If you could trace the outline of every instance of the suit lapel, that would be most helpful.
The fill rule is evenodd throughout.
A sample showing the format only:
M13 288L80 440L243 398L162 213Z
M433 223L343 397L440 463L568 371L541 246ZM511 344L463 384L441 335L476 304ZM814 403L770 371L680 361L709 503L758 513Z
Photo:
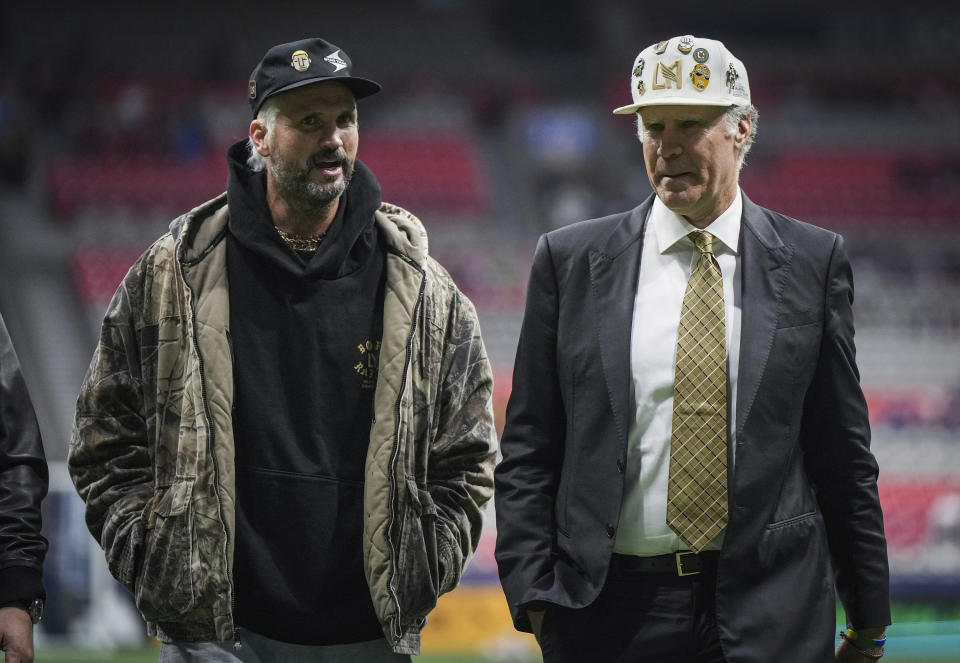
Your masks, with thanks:
M783 244L764 210L744 196L743 215L740 244L742 275L742 303L741 348L738 381L736 436L740 438L756 397L772 344L777 322L777 316L793 253L793 247Z
M597 336L608 397L620 439L625 445L632 409L629 396L633 393L630 375L630 344L634 303L645 224L652 201L652 197L629 213L600 246L590 249L588 256L594 309L591 313Z

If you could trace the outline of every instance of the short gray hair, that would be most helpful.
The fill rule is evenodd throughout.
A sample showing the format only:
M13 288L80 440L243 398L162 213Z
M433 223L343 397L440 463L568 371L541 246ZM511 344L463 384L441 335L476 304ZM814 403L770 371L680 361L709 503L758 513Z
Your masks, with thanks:
M742 119L749 119L751 123L751 127L750 132L742 146L738 156L737 167L738 172L742 169L747 154L750 150L754 142L757 133L758 123L758 112L755 106L751 104L744 105L735 105L728 108L724 116L726 135L733 135L737 130L739 123Z
M274 128L279 108L274 97L270 97L264 102L259 111L256 119L264 123L269 134ZM267 161L257 150L253 142L252 137L248 137L248 147L249 155L247 161L247 165L251 171L256 172L264 171L267 166Z

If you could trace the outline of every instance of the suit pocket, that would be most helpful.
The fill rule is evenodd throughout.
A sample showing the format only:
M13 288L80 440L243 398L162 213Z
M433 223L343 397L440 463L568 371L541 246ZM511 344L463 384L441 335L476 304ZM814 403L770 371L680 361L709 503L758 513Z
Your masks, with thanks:
M794 526L806 520L816 517L817 513L815 510L766 525L766 530L772 530Z
M826 531L821 514L814 510L766 524L757 547L760 565L764 568L787 568L800 560L818 560L825 562L827 553L826 548Z
M793 382L803 384L809 381L818 359L822 329L820 322L815 322L783 328L778 328L775 335L773 348L770 352L772 375L782 375L791 376Z
M786 329L811 325L818 325L822 323L816 311L787 311L780 314L777 320L777 329Z
M746 573L757 578L765 588L764 595L768 597L790 596L793 605L807 606L809 619L816 623L827 610L830 614L829 620L832 624L834 595L833 579L825 525L821 513L813 510L768 523L762 531L756 547L757 563L749 565Z
M177 478L172 485L158 488L146 513L146 527L143 556L135 586L135 595L137 607L148 621L155 622L169 621L186 613L195 606L195 594L193 578L195 562L194 549L194 531L191 502L194 478Z

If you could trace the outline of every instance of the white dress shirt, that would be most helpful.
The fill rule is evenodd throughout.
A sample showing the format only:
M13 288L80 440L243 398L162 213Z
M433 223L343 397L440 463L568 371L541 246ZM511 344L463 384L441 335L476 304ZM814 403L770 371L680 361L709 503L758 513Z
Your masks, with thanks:
M687 235L697 229L681 216L671 211L655 196L645 230L632 325L630 359L636 411L629 433L624 495L614 547L616 553L646 556L664 554L688 548L666 523L667 490L669 471L676 347L680 314L687 283L700 254ZM731 206L705 229L714 236L713 251L722 272L724 296L728 381L728 412L729 448L734 449L737 383L741 322L741 265L737 251L742 212L742 197L739 188ZM721 548L723 531L707 546L707 550Z

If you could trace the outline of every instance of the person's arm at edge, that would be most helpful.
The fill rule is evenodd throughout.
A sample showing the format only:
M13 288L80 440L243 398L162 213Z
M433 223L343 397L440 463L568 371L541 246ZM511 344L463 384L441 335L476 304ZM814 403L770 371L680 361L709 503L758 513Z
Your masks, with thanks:
M0 513L0 648L10 663L30 663L33 659L33 623L26 607L35 599L46 599L42 580L42 566L48 543L41 533L41 503L48 490L48 471L37 418L5 323L0 316L0 504L4 505Z

